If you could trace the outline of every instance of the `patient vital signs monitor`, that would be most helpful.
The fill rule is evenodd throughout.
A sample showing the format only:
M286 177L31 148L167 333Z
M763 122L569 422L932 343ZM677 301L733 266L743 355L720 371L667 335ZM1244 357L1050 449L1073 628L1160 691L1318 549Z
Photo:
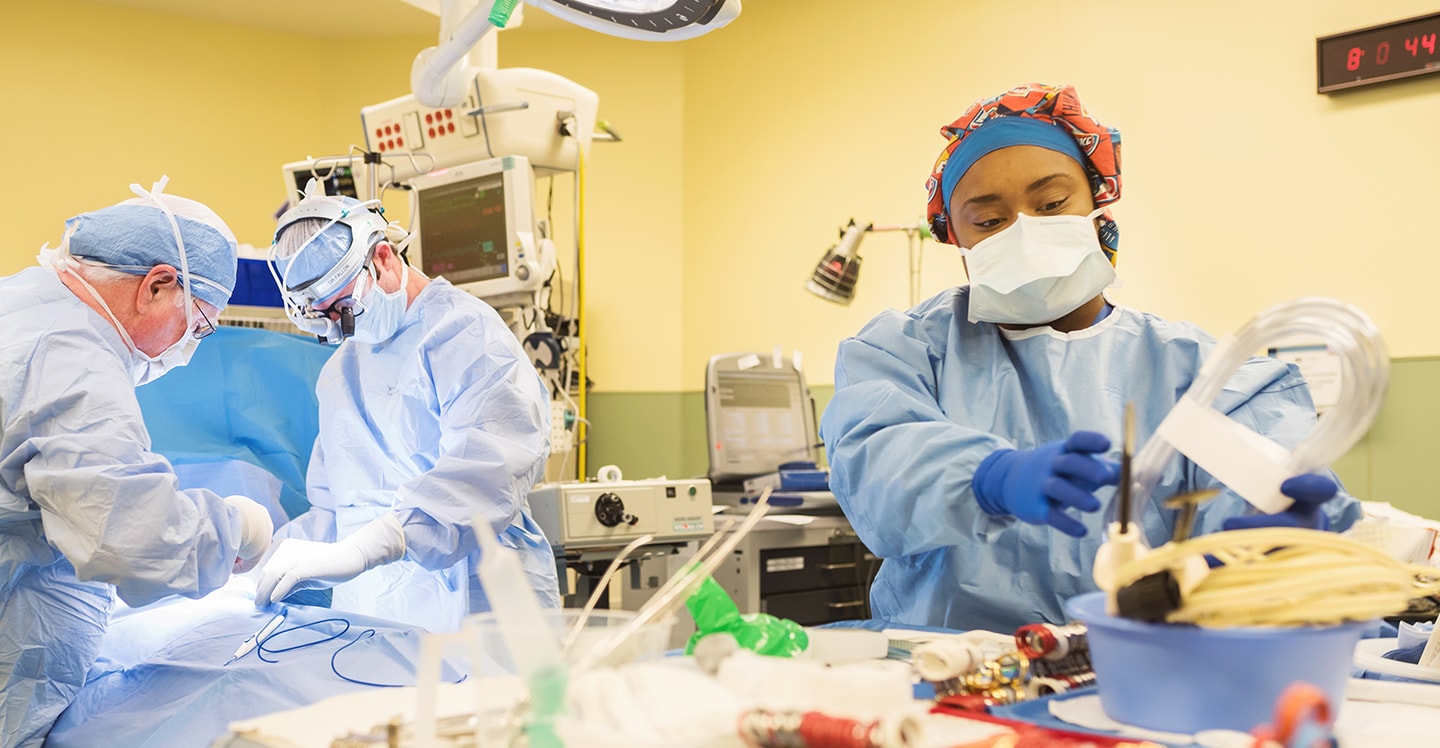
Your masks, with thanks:
M522 156L508 156L438 170L412 178L413 252L418 251L418 265L427 276L443 276L458 287L498 307L529 304L550 271L538 245L532 203L534 193L533 176L529 161Z
M282 168L284 183L284 193L289 205L294 205L303 193L308 182L312 178L317 179L326 195L337 195L359 198L353 165L346 160L332 158L328 159L300 161L285 164Z

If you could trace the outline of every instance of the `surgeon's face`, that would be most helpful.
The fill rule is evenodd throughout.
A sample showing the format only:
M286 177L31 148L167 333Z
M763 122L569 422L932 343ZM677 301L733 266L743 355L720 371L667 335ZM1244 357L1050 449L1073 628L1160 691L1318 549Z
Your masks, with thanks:
M335 320L339 320L341 310L347 306L353 306L356 300L356 291L365 275L370 276L365 281L366 286L374 286L387 293L397 290L400 285L400 264L389 242L379 242L376 246L370 259L356 278L340 290L330 296L315 303L312 308Z
M182 288L169 304L171 310L168 315L152 317L142 317L136 329L130 332L137 347L149 356L157 356L181 340L185 334L199 339L213 332L214 321L220 312L213 305L192 297L194 323L187 327L186 313L183 304L184 297ZM176 304L176 299L182 303Z
M189 334L198 338L213 332L213 324L219 313L217 307L191 296L193 320L187 325L184 289L173 268L167 265L159 265L143 278L137 295L136 314L127 328L137 348L149 356L157 356Z
M1075 160L1063 154L1036 146L1021 145L999 149L977 160L959 181L951 197L951 224L961 246L970 247L1012 225L1018 213L1034 216L1059 215L1087 215L1095 209L1092 191L1083 169Z

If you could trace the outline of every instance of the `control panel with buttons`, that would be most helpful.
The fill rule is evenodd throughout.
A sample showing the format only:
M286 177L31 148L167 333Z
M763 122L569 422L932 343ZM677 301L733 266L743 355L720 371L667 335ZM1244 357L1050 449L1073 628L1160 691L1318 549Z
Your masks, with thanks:
M629 481L550 483L537 485L529 496L530 512L553 546L574 550L579 549L622 546L643 534L653 534L656 542L682 542L709 537L713 532L711 488L707 479L668 480L654 479Z
M451 107L429 108L410 94L360 109L367 150L386 156L387 177L403 182L419 173L504 156L526 156L533 168L560 171L575 170L579 148L588 149L598 107L598 95L578 84L548 71L525 68L474 69L463 99Z

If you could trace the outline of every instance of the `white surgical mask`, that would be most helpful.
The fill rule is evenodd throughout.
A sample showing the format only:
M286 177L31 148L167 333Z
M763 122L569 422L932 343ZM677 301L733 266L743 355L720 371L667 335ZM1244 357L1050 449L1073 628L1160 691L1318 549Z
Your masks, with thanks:
M132 360L132 374L137 387L159 378L173 369L185 366L189 363L200 341L187 331L180 339L153 358L135 348Z
M385 342L395 335L401 324L407 309L407 300L408 264L402 261L402 272L398 289L393 292L385 292L378 286L378 277L369 283L369 287L355 297L364 311L355 318L355 330L351 338L360 343L373 345Z
M150 356L138 348L125 328L96 289L72 267L52 261L48 264L59 272L66 272L83 285L108 316L129 350L132 379L137 387L158 379L169 371L188 364L199 343L188 327L180 338L157 356ZM46 260L42 258L42 264L46 264Z
M1115 282L1115 271L1102 251L1093 221L1104 210L1098 209L1087 216L1061 215L1035 217L1020 213L1011 226L968 249L962 249L970 281L968 317L970 321L1033 325L1053 322L1078 308Z

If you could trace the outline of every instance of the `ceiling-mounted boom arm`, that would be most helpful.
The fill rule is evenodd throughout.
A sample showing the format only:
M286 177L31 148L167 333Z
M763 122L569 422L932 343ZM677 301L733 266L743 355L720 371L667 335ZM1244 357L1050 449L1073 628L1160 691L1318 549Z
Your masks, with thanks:
M566 21L615 36L652 41L673 41L693 38L726 25L740 14L741 0L526 0L531 4ZM465 65L458 64L496 25L491 13L499 6L499 17L508 17L508 11L521 3L517 0L439 0L441 23L440 44L421 51L412 65L411 84L416 99L426 107L446 108L458 105L464 98L469 79ZM418 0L406 0L420 6Z

